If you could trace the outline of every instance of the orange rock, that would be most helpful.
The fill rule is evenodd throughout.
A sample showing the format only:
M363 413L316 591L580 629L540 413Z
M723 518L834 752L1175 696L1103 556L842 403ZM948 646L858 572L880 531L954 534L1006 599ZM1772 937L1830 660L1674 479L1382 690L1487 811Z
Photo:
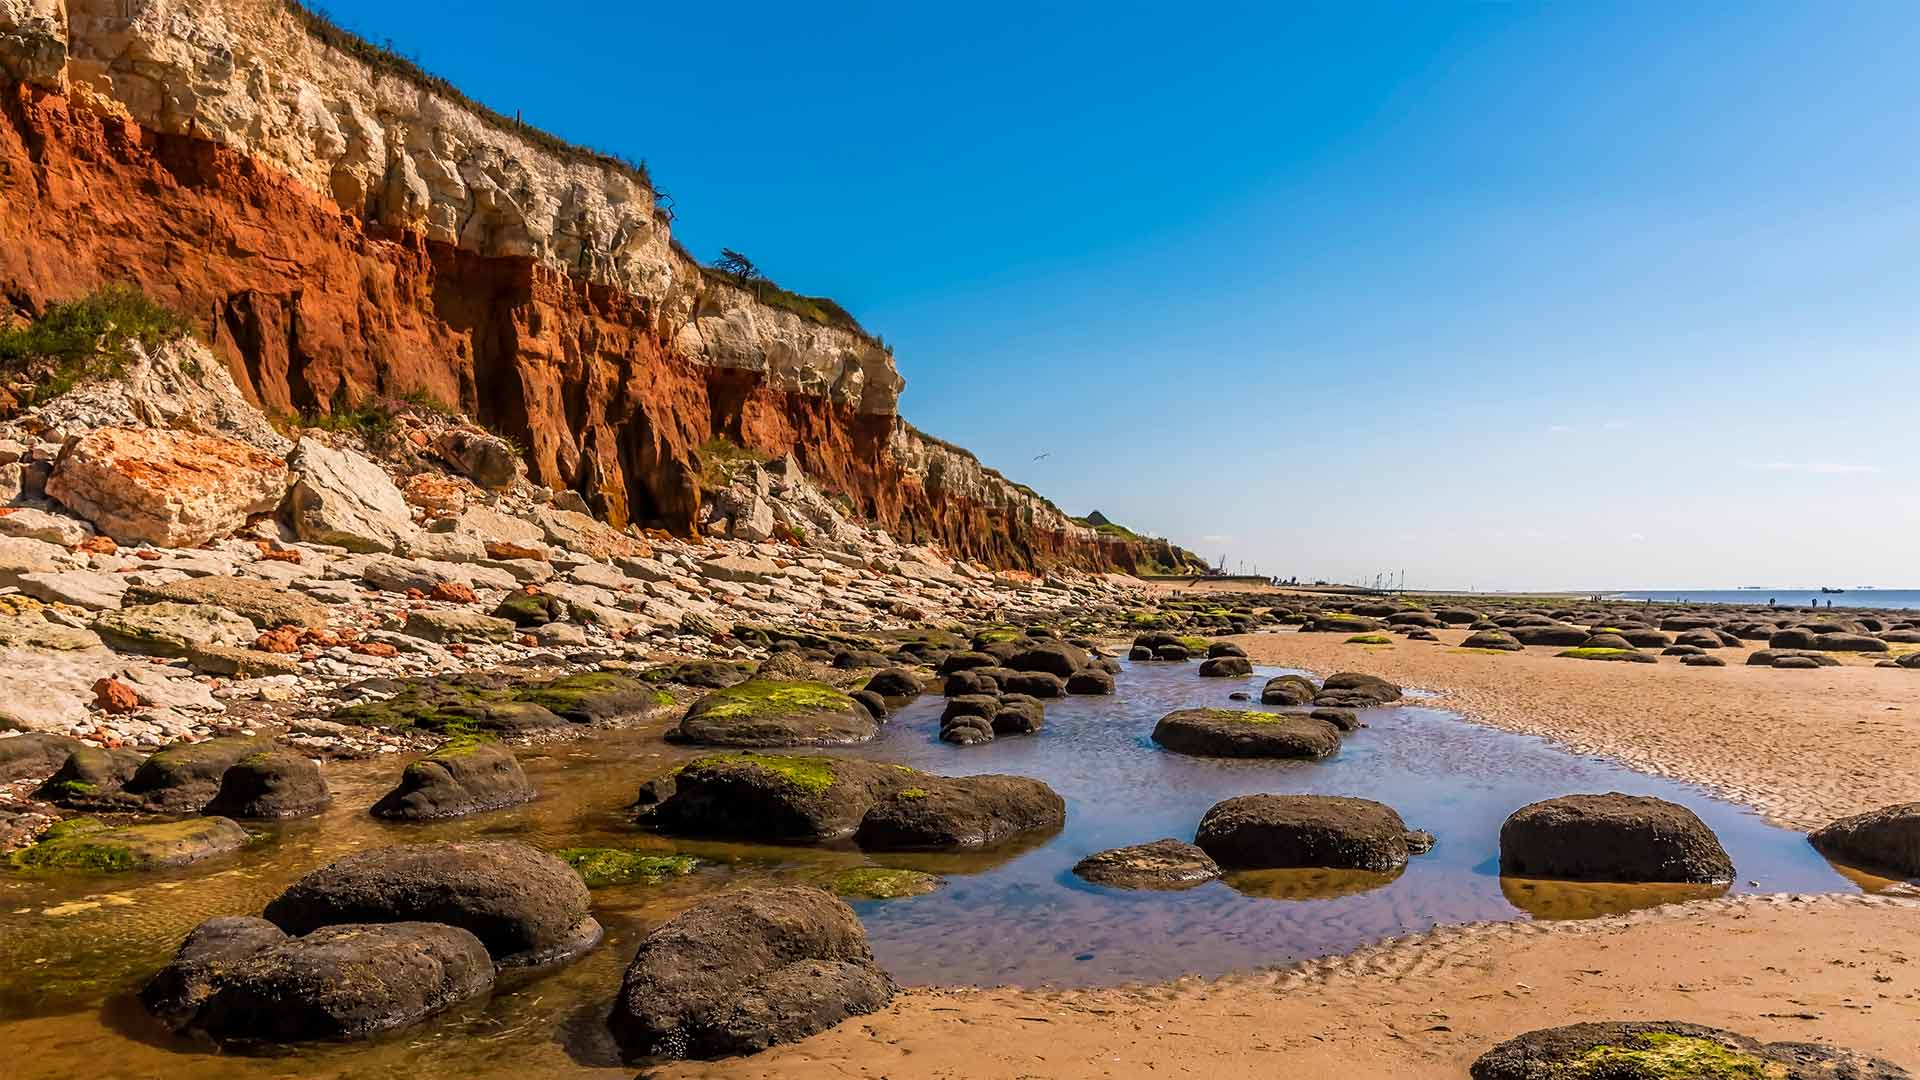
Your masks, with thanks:
M163 547L194 547L242 528L250 515L273 511L285 493L288 475L283 460L232 439L166 429L103 426L69 442L61 452L46 482L46 494L94 525L97 530L122 543L148 542Z
M132 554L137 558L148 561L153 561L158 560L163 557L160 552L149 549L137 549Z
M455 582L440 582L435 584L428 598L434 601L453 603L474 603L478 599L472 588L464 584Z
M548 559L548 552L543 549L501 541L488 541L484 546L489 558L499 560L529 559L543 561Z
M410 477L402 487L403 497L408 504L425 510L434 515L455 515L464 510L467 503L467 488L463 483L453 478L437 473L421 473Z
M298 564L302 562L302 553L295 549L279 547L265 540L257 540L255 543L259 553L259 558L264 561L274 561Z
M283 627L263 633L257 637L252 646L255 650L280 654L292 654L300 651L301 637L300 632L291 627Z
M92 687L97 708L110 715L124 715L137 710L140 705L139 698L132 688L110 677L103 677L94 683Z
M391 658L397 655L397 648L390 644L374 642L354 642L349 647L351 652L356 654L380 658Z
M75 550L93 554L110 555L118 553L118 545L109 537L102 535L94 535L83 540L80 544L76 546Z
M537 639L528 634L524 634L519 637L518 641L522 646L531 647L537 645Z

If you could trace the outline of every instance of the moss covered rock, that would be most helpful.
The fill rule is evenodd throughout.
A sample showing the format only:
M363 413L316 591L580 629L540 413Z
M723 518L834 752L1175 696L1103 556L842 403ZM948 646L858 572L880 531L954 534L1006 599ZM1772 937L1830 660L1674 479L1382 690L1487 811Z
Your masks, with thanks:
M575 869L588 886L594 888L639 883L657 883L671 877L688 875L697 867L699 860L692 856L677 854L661 854L614 848L568 848L560 850L555 854Z
M861 867L839 872L829 882L830 891L844 898L866 900L885 900L905 898L927 894L939 888L941 881L937 876L916 870L879 867Z
M92 818L69 819L53 826L33 845L10 856L15 866L25 869L112 873L177 867L242 849L248 842L248 836L234 821L221 817L204 817L174 822L113 827Z
M1477 1060L1470 1069L1473 1080L1835 1080L1907 1080L1908 1072L1869 1055L1821 1044L1801 1043L1763 1043L1731 1032L1676 1021L1637 1021L1576 1024L1531 1032L1502 1043Z
M223 772L218 793L206 808L207 812L232 817L252 819L277 819L308 815L324 809L330 800L330 793L319 766L305 755L282 749L249 754Z
M372 815L390 820L417 821L456 817L503 808L532 800L534 791L512 752L485 736L464 735L448 740L430 754L406 766L398 785L371 808Z
M674 700L670 693L629 676L608 672L589 672L565 676L546 684L521 691L517 696L518 702L542 708L574 723L611 722L649 716L673 704Z
M823 683L753 680L706 695L688 711L675 734L682 741L708 746L764 747L852 744L868 741L879 731L877 721L849 695Z
M1281 714L1242 710L1202 708L1175 711L1160 719L1151 736L1156 743L1175 752L1203 756L1253 758L1324 759L1339 750L1340 731L1324 721L1297 714Z
M226 737L195 743L179 743L166 747L147 758L124 785L123 793L136 797L147 809L159 812L176 813L198 812L216 796L224 773L241 759L274 751L276 747L272 739L265 737Z

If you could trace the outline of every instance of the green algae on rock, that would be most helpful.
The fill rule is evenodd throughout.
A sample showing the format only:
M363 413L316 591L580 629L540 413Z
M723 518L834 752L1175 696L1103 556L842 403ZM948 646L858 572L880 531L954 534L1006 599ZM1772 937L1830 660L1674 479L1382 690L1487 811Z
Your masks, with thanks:
M113 827L94 818L69 819L52 826L35 845L14 853L10 859L17 868L36 870L65 870L102 873L115 873L182 866L213 856L240 850L248 844L248 836L238 824L224 817L205 817L176 822Z
M1656 658L1650 654L1631 648L1605 647L1575 647L1554 654L1558 657L1600 661L1616 661L1650 663L1657 662Z
M759 747L847 744L869 741L878 731L877 721L849 695L824 683L754 680L712 692L689 708L676 733L680 740L701 745Z
M594 888L643 882L657 883L671 877L688 875L698 866L699 860L692 856L678 854L660 855L625 849L605 848L565 848L554 853L574 868L589 887Z
M906 898L927 894L940 887L941 881L937 876L924 872L905 869L878 867L860 867L841 872L831 879L829 891L849 899L886 900Z

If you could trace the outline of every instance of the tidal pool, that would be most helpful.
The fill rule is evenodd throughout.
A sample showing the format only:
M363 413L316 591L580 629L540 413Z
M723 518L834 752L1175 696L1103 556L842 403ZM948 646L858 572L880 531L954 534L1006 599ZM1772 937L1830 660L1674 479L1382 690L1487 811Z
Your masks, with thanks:
M1071 698L1049 704L1044 731L963 749L936 740L941 698L931 694L903 708L859 755L949 774L1003 772L1042 778L1068 800L1068 825L1056 835L983 853L866 856L859 850L677 841L636 830L627 808L640 781L698 752L665 744L657 727L518 751L542 797L525 806L454 822L412 826L375 822L364 811L397 777L401 759L333 765L334 807L317 819L260 828L261 841L242 854L177 872L113 877L0 875L0 1046L8 1046L7 1076L22 1079L106 1072L117 1077L502 1076L531 1068L625 1076L601 1023L626 961L644 933L705 893L745 884L821 880L847 867L874 864L931 871L946 878L941 890L911 899L856 903L880 962L904 984L1083 986L1220 974L1348 951L1391 935L1486 919L1577 918L1722 893L1856 891L1877 879L1834 870L1798 833L1769 826L1755 813L1682 785L1414 705L1368 711L1335 757L1313 763L1208 760L1161 751L1147 737L1158 717L1181 706L1216 705L1286 669L1259 669L1252 679L1201 679L1194 664L1127 664L1115 698ZM130 998L197 921L216 914L254 913L300 874L351 850L397 842L471 837L516 838L541 847L612 846L693 853L703 864L689 877L595 890L595 906L608 940L579 963L555 972L505 980L490 1000L371 1045L300 1049L294 1057L221 1056L158 1031ZM1069 868L1092 851L1171 836L1189 840L1203 812L1220 799L1251 792L1324 793L1380 799L1439 842L1397 876L1302 870L1239 874L1183 892L1125 892L1081 883ZM1612 790L1658 796L1690 806L1720 835L1739 872L1731 888L1608 886L1502 879L1497 872L1498 827L1520 805L1554 795Z

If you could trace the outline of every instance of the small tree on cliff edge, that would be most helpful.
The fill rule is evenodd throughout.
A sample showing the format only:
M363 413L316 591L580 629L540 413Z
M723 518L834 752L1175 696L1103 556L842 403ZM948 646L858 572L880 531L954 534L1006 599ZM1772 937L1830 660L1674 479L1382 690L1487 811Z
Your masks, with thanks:
M759 283L766 279L752 260L742 253L733 249L723 248L720 257L716 263L716 268L737 279L744 285L752 285L758 300L760 291Z

